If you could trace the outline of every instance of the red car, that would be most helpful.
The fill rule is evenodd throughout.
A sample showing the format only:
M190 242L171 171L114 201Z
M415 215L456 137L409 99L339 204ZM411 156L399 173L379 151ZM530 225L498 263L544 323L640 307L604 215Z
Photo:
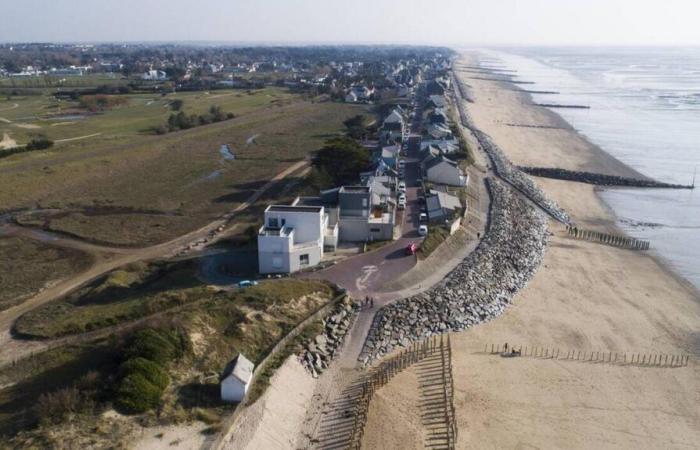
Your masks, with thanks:
M408 245L405 250L406 255L415 255L418 249L418 246L414 243L412 243Z

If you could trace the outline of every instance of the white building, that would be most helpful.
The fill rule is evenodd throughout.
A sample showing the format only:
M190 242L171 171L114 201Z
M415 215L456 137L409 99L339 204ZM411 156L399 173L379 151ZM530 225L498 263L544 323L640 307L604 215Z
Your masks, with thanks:
M144 80L151 80L160 81L165 80L167 79L167 75L164 71L156 70L150 70L142 74L141 78Z
M338 238L338 224L332 222L324 207L318 206L300 205L298 197L292 205L271 205L265 210L264 223L258 233L258 249L259 273L292 273L319 264L324 254L324 248L336 249Z
M253 374L254 364L243 355L239 354L235 359L228 364L222 375L220 386L221 392L221 400L231 402L239 402L243 400L251 382Z

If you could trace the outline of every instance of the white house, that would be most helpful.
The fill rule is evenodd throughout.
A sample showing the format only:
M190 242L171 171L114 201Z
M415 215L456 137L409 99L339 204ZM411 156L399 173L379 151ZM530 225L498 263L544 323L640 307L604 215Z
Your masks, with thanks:
M336 248L338 237L338 224L331 221L323 206L307 205L299 204L299 198L291 205L271 205L265 210L264 223L258 234L258 249L259 273L292 273L319 264L324 254L324 247Z
M167 75L165 72L158 70L150 70L142 74L141 78L144 80L157 81L162 81L167 79Z
M243 400L251 382L253 374L254 364L241 353L236 358L229 363L225 369L220 382L221 398L223 401L234 402L239 402Z
M429 157L424 160L423 165L424 176L426 180L436 183L454 186L466 186L468 182L468 177L463 174L462 170L458 167L457 163L443 156L437 157Z

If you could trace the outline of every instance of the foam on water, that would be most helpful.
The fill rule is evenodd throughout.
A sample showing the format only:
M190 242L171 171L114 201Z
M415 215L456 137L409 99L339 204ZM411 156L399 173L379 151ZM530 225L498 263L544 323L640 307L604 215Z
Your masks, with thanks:
M497 57L509 68L517 70L517 80L535 81L527 90L558 91L560 95L534 94L534 100L539 103L580 104L592 106L589 110L561 109L555 110L591 141L636 170L660 181L690 185L695 169L700 167L700 48L516 48L487 52ZM614 189L603 192L603 197L620 218L620 226L632 236L651 240L653 249L679 273L700 288L700 191L645 189Z

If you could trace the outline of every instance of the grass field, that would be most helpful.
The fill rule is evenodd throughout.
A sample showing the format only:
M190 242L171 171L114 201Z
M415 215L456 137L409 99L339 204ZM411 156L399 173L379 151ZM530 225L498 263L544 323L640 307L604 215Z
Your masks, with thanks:
M316 103L290 99L289 95L273 90L262 90L250 96L237 92L214 99L226 110L235 110L234 105L249 110L235 119L162 136L142 135L115 137L102 135L92 140L73 141L50 150L16 155L0 160L0 204L7 209L56 208L66 213L44 219L45 227L98 241L123 245L144 245L166 240L193 229L234 208L276 173L319 147L326 138L343 130L342 120L365 110L365 107L333 103ZM221 144L228 144L236 155L236 160L225 160L219 152ZM262 106L253 104L253 100L263 102Z
M22 302L27 297L33 294L47 284L54 280L58 280L75 273L89 266L91 260L89 256L77 250L58 248L20 237L0 237L0 311Z
M58 100L50 95L50 90L42 91L42 95L12 97L0 99L0 129L0 135L6 133L21 145L37 134L42 134L55 141L59 141L61 147L70 149L69 142L60 142L62 140L100 134L100 139L91 139L93 143L106 140L111 141L125 142L142 135L152 134L151 128L165 123L172 110L169 106L173 100L178 99L184 101L183 111L189 114L200 114L206 112L210 106L219 105L224 111L240 115L266 105L284 103L293 100L293 95L276 88L269 88L249 92L240 90L220 90L210 92L192 92L170 93L165 96L158 94L131 94L118 96L128 101L126 105L98 113L92 114L80 107L80 102L72 100Z

